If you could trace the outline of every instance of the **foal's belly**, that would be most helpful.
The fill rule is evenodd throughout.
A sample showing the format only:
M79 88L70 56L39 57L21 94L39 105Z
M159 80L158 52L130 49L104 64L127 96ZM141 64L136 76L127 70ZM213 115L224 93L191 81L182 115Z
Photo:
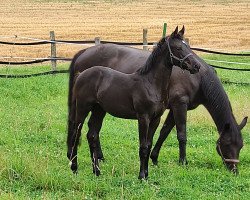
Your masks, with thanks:
M121 118L130 119L136 119L137 117L136 112L134 109L132 100L130 97L130 96L118 94L121 92L117 92L110 94L110 92L105 92L107 93L100 95L99 93L98 98L98 104L107 112L113 116Z

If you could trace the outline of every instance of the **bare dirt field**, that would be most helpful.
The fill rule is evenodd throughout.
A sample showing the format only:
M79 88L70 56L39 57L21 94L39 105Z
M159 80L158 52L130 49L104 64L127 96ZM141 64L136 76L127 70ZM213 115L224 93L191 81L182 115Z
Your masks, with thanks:
M61 40L92 40L98 36L105 40L134 42L138 42L142 41L142 28L148 28L148 41L153 42L158 41L162 34L162 27L164 22L168 23L167 33L169 33L178 25L182 27L183 23L186 27L186 35L190 40L191 46L211 48L237 52L237 51L250 50L250 0L179 0L181 1L171 0L167 1L163 0L102 0L98 1L94 0L59 0L55 1L47 0L1 0L0 7L0 41L28 42L33 42L19 39L20 36L45 39L49 39L49 31L54 30L56 34L56 39ZM20 47L14 46L1 45L0 52L0 57L5 56L46 57L50 55L50 50L49 45ZM87 47L82 45L57 45L58 56L72 57L78 50ZM13 36L15 35L19 36L17 38L5 38L2 36Z

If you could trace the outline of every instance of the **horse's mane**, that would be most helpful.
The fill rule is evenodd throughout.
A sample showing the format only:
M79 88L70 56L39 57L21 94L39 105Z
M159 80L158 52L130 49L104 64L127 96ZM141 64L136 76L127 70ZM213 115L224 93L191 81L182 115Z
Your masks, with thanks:
M162 52L162 48L165 42L166 37L163 37L158 43L157 45L152 52L146 61L146 62L142 67L137 70L137 72L141 75L146 74L152 69L157 58Z
M214 70L211 66L208 66L208 68L204 75L201 76L201 87L204 95L206 99L206 103L205 105L208 110L212 116L219 129L223 129L225 125L225 123L235 124L236 122L232 112L232 108L228 97L223 87L221 82L217 76Z

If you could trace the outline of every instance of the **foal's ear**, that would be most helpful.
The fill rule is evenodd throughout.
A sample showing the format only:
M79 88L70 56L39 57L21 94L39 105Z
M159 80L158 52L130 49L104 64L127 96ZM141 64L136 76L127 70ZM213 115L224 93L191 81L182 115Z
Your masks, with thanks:
M239 129L242 130L246 124L247 122L248 117L245 117L240 124L239 126L238 124Z
M171 35L172 38L176 36L177 36L178 32L178 25L175 30Z
M178 35L182 36L181 37L182 39L185 31L185 29L184 24L182 28L179 32Z

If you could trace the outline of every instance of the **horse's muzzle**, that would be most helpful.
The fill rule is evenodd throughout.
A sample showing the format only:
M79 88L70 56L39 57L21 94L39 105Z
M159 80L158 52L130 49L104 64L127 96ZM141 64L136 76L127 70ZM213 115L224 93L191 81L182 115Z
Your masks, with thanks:
M239 173L236 163L225 163L225 164L229 171L233 173L234 175L238 175Z

